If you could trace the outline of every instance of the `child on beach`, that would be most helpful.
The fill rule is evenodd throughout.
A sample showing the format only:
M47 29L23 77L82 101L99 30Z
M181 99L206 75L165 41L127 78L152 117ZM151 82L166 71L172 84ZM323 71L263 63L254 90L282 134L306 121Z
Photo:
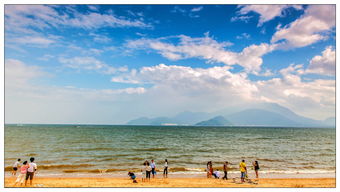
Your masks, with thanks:
M137 183L135 174L132 172L128 172L128 174L133 181L133 183Z
M255 169L256 178L258 178L258 171L260 168L258 162L259 161L254 161L253 163L254 171Z
M27 171L28 167L29 169L29 164L27 164L27 161L24 161L22 166L20 168L20 173L17 178L14 184L14 186L18 183L20 182L20 186L21 184L21 187L24 182Z
M146 160L143 164L142 169L141 167L142 178L142 182L146 181Z
M14 164L13 166L12 175L15 176L17 171L20 166L20 163L21 159L17 159L17 160Z
M166 178L167 178L168 172L168 162L166 158L165 160L163 173L163 177Z

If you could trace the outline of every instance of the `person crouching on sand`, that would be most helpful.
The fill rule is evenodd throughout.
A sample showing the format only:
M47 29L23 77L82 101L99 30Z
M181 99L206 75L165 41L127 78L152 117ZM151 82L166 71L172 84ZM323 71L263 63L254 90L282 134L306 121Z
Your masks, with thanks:
M258 171L260 168L258 162L259 161L254 161L253 163L254 171L255 169L256 178L258 178Z
M220 175L219 171L220 170L216 169L213 174L213 176L216 178L214 179L219 179Z
M27 164L27 161L24 161L22 166L20 168L20 173L17 178L14 184L14 186L18 183L20 182L20 186L21 184L21 187L24 182L27 171L28 167L29 169L29 164Z
M242 160L242 162L240 162L239 166L241 174L241 182L245 182L245 179L247 170L245 162L245 160Z
M133 181L133 183L137 183L135 174L132 172L128 172L128 174Z

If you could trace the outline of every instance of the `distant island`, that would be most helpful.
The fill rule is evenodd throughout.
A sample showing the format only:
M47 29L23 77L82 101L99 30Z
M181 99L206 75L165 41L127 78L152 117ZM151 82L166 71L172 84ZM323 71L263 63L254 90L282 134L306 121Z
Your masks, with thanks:
M178 114L173 117L157 117L153 118L143 117L131 120L126 124L130 125L184 125L207 126L269 126L292 127L335 127L335 117L330 117L324 120L316 120L299 115L284 107L273 103L261 103L243 109L239 111L235 110L220 111L215 113L195 112L186 111Z

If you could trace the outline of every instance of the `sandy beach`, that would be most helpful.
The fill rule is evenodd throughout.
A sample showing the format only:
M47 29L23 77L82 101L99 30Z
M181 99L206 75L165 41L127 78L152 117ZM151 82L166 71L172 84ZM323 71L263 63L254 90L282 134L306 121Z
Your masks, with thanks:
M193 187L191 188L199 187L220 188L218 187L226 188L230 187L231 188L241 187L242 188L255 188L253 187L264 188L268 187L270 188L274 187L287 188L301 188L305 187L328 188L332 188L336 186L336 178L262 178L258 180L258 184L246 183L238 184L240 183L234 183L233 180L228 180L200 178L166 178L168 179L159 178L151 179L151 181L145 182L141 182L140 178L137 179L138 183L132 183L131 179L125 178L116 178L76 177L69 177L65 178L57 177L38 177L34 180L33 187L137 187ZM16 178L12 177L10 178L5 178L5 187L12 187Z

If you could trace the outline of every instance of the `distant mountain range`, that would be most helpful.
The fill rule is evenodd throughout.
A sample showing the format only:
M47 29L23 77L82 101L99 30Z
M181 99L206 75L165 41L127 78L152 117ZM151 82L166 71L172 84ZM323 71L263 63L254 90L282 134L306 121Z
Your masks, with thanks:
M256 104L246 107L235 107L237 110L228 109L214 113L194 112L187 111L180 113L173 117L161 117L151 118L143 117L129 121L127 125L185 125L208 126L269 126L292 127L335 127L335 117L328 118L322 121L316 120L298 115L290 110L277 104L271 103L262 103L260 104Z

